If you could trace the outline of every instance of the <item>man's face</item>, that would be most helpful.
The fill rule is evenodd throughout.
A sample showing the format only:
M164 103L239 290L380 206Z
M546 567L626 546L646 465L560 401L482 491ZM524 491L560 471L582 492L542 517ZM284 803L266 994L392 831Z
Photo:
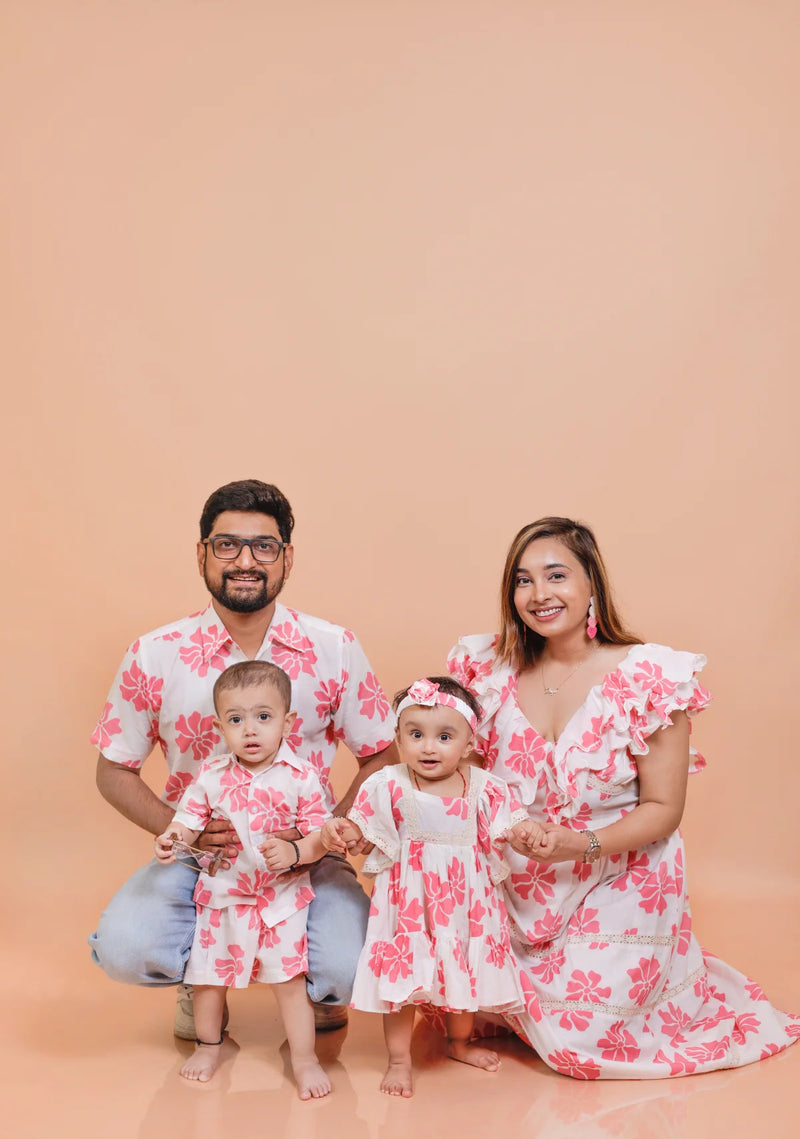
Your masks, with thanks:
M276 562L269 564L256 561L249 547L243 546L235 560L224 560L216 557L208 543L200 541L197 546L198 568L211 595L221 606L235 613L250 613L259 611L272 603L280 593L293 565L293 550L290 545L282 549ZM227 511L220 514L214 522L209 539L222 535L244 539L281 539L277 523L271 516L259 513L235 511Z

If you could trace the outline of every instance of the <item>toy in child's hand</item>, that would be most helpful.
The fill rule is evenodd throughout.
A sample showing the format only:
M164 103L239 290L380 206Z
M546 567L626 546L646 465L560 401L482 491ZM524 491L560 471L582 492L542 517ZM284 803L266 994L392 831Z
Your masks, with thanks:
M220 849L212 856L209 852L193 846L173 836L173 846L194 856L201 865L197 867L184 863L191 869L199 873L204 872L210 876L214 877L224 856L224 850Z

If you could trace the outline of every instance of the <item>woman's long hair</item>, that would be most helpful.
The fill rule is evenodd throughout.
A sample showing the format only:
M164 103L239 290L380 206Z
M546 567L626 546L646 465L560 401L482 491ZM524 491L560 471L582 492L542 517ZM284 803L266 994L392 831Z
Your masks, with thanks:
M554 538L562 542L580 562L588 577L594 601L598 643L633 645L642 642L625 627L615 607L606 569L593 533L587 526L567 518L549 516L524 526L513 539L507 555L501 589L501 630L495 649L496 659L519 670L534 665L547 641L525 625L517 613L514 603L517 570L524 551L531 542L540 538Z

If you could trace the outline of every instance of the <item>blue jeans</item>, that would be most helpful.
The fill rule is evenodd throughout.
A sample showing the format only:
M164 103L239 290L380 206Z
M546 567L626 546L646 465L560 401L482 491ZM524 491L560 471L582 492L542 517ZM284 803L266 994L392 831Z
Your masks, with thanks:
M101 916L97 931L89 937L93 960L115 981L146 986L174 985L181 981L193 940L196 915L193 894L198 874L180 862L163 867L154 861L136 871L111 900ZM315 896L308 910L308 995L314 1003L349 1004L357 960L365 940L369 903L350 864L330 854L309 868Z

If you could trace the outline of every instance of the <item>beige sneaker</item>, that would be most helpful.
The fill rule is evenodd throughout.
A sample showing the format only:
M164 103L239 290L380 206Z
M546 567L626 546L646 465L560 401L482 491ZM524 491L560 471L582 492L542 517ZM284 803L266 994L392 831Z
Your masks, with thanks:
M337 1030L346 1027L348 1020L348 1007L344 1005L336 1005L321 1003L313 1003L315 1026L316 1032L325 1032Z
M196 1032L193 1007L193 986L189 984L179 983L177 987L177 1000L174 1021L174 1035L179 1038L192 1041L196 1041ZM226 998L226 1002L223 1012L222 1027L223 1033L229 1023L229 1015Z
M177 1001L174 1022L174 1035L182 1039L194 1041L196 1037L193 1006L193 986L179 982L177 989Z

